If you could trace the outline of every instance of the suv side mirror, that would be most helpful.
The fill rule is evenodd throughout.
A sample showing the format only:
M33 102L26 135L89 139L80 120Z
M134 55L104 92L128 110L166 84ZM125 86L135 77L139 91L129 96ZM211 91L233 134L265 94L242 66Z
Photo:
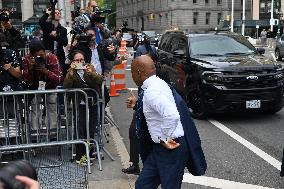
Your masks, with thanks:
M182 50L175 50L173 53L174 56L177 57L185 57L185 52Z
M263 54L265 54L265 49L263 48L257 48L258 53Z

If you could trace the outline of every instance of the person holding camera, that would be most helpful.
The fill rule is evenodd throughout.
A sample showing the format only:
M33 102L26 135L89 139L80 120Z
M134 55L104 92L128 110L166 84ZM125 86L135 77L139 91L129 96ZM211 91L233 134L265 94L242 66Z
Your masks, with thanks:
M75 50L70 57L71 61L70 67L64 80L63 86L66 88L91 88L96 90L100 95L101 91L101 87L103 80L103 76L98 73L94 65L90 64L86 64L85 61L84 52L79 50ZM86 108L84 98L79 99L80 104L79 105L79 111L77 111L79 115L75 115L73 116L79 118L78 124L79 122L79 131L78 135L80 139L86 139ZM96 105L89 103L89 126L90 138L94 138L95 130L97 126L97 109ZM76 155L75 159L77 164L83 165L87 165L85 146L81 144L76 144ZM76 114L76 112L73 113Z
M55 89L62 84L63 78L63 74L57 58L54 54L50 53L46 53L43 44L39 41L35 40L30 42L30 53L24 57L23 62L23 79L28 86L28 89L35 90ZM47 111L50 116L50 128L57 128L56 111L57 94L51 94L47 96ZM32 104L32 126L34 130L37 124L36 113L36 106L39 106L39 104L35 102L35 99L33 99Z
M18 53L18 49L22 47L23 41L21 37L21 35L20 31L15 28L11 23L10 18L10 12L6 10L1 13L0 14L0 19L1 31L0 33L4 33L5 36L7 41L10 44L9 48L17 53Z
M18 90L20 89L19 82L20 79L22 75L20 68L20 64L17 57L16 52L8 48L9 44L6 39L5 35L2 33L0 33L0 67L0 91L13 91Z
M20 64L16 55L15 51L12 50L6 47L10 46L9 45L6 40L4 33L0 33L0 92L11 91L21 90L20 84L20 80L22 75L20 68ZM7 120L11 119L15 119L14 105L14 101L12 97L8 98L4 98L7 100L1 99L0 102L0 118L3 119ZM1 137L0 142L1 146L2 145L6 143L5 139ZM1 158L3 161L3 156Z
M102 43L98 44L96 42L97 37L94 29L90 27L89 27L85 29L86 31L84 35L82 35L78 36L77 40L74 41L73 46L73 50L80 50L84 52L85 56L85 60L87 63L91 63L99 74L104 75L105 72L107 72L106 65L106 61L114 61L116 56L115 52L115 48L113 44L112 40L104 40Z
M51 17L52 17L52 11L51 9L47 9L45 14L40 18L39 23L40 26L43 32L43 43L45 47L45 50L48 50L55 54L58 58L60 64L63 70L64 75L66 74L67 68L66 64L65 63L65 53L63 47L67 46L68 42L67 33L67 29L65 28L59 23L61 18L61 12L57 9L55 9L55 20L53 25Z

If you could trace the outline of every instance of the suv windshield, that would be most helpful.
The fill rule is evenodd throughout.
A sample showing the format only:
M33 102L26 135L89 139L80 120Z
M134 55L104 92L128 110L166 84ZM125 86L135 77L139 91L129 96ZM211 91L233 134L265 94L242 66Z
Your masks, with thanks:
M220 35L210 35L204 36L195 36L191 38L190 39L190 43L191 55L194 56L220 56L231 55L250 54L255 54L256 52L255 48L244 38L240 37Z

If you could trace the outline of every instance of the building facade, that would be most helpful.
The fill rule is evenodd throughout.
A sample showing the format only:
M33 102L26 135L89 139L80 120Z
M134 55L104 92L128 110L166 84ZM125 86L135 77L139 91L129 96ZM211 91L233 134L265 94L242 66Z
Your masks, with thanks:
M0 9L8 9L14 12L13 13L12 19L13 25L21 25L22 23L23 22L27 20L34 15L38 16L36 17L41 17L46 9L50 7L50 1L48 0L0 0ZM64 15L66 16L64 17L67 22L71 22L71 10L74 10L74 4L72 4L70 0L64 0L62 7L64 6L65 11ZM60 3L57 3L57 7L58 5Z
M117 27L120 27L126 20L129 28L132 28L138 31L147 30L154 30L158 32L162 32L168 29L177 27L184 31L204 30L213 29L218 26L220 20L230 19L232 0L117 0ZM242 0L235 0L234 7L234 20L241 20L243 7ZM251 9L252 5L252 0L246 0L246 19L252 19Z

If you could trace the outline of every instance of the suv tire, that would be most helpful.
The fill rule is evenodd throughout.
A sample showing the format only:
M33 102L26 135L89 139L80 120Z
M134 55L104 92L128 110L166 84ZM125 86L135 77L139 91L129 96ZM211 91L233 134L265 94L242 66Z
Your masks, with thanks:
M277 49L275 51L275 56L276 60L281 61L282 59L281 54L280 56L280 51L281 50Z
M196 90L192 91L191 93L187 95L187 104L189 105L191 114L193 118L202 120L207 118L208 113L207 113L205 104L204 102L204 98L199 86L197 86Z

